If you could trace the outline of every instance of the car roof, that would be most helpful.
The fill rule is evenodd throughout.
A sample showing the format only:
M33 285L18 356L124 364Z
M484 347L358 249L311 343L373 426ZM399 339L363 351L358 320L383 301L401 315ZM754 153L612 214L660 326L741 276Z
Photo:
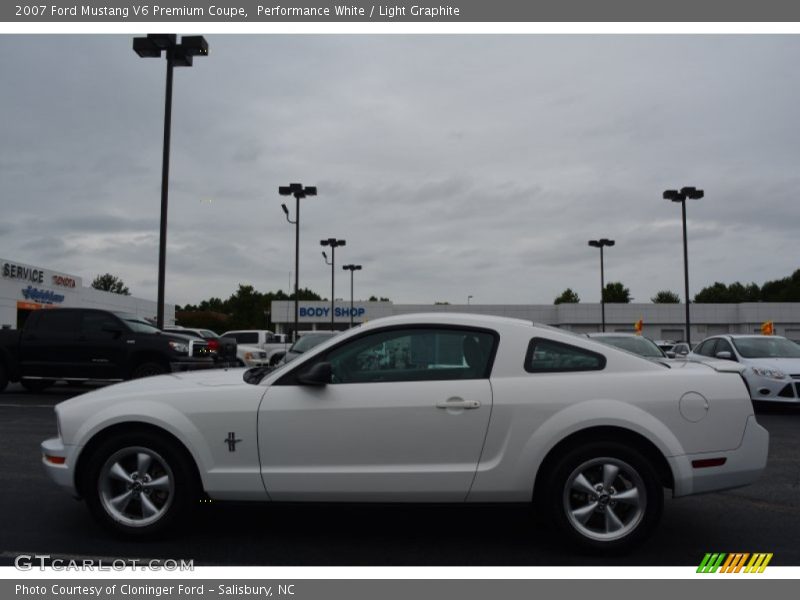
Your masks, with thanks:
M774 335L770 336L766 336L761 334L716 334L718 335L709 336L702 341L706 339L719 338L729 338L738 339L753 338L757 339L766 338L770 338L787 339L782 336Z
M498 326L507 325L526 326L530 327L534 325L533 321L500 316L469 313L433 312L431 313L414 313L384 317L364 323L361 327L368 328L374 325L383 327L389 325L396 324L401 325L418 323L423 324L457 324L478 326ZM536 325L540 327L548 327L540 325ZM557 331L566 332L564 330Z
M651 339L644 336L638 335L634 333L626 332L592 332L584 334L589 338L609 337L633 337L638 338Z

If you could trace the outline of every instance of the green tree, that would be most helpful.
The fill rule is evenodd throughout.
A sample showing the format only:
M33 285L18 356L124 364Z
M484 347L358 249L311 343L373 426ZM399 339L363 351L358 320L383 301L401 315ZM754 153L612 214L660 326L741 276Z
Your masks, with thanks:
M678 294L669 290L662 290L658 292L651 298L651 302L657 304L675 304L680 303L680 299Z
M387 297L381 297L379 298L373 295L369 297L368 301L375 302L379 301L382 302L390 302L390 299Z
M606 284L605 288L603 291L603 301L606 303L630 303L631 299L630 290L620 282L611 282Z
M728 285L716 281L713 285L705 287L694 296L694 303L728 303L757 302L762 299L762 291L757 284L753 283L746 286L738 282Z
M120 278L109 273L96 276L91 285L92 288L108 292L127 296L130 295L129 289Z
M761 288L761 300L767 302L796 302L800 301L800 270L796 270L791 276L783 279L765 282Z
M570 288L566 288L554 301L555 306L556 305L564 303L579 303L580 299L577 293Z

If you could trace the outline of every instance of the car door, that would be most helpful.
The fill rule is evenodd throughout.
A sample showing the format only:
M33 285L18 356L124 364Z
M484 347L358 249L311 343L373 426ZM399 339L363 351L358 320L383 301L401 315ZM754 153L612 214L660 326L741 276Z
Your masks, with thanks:
M67 309L43 309L36 316L35 320L26 325L22 335L20 352L23 374L27 376L47 378L70 377L80 369L80 363L75 353L80 315L80 311Z
M489 376L498 340L496 332L459 328L404 327L372 332L350 339L319 356L298 366L269 388L260 407L258 423L262 477L269 495L276 500L419 501L463 501L469 491L480 457L492 407L492 394ZM305 385L298 380L313 364L330 363L332 380L324 386Z
M96 310L84 310L82 314L82 319L78 341L77 350L79 358L82 364L80 377L104 380L114 380L123 378L123 369L125 365L126 345L123 334L127 329L117 318L107 312Z

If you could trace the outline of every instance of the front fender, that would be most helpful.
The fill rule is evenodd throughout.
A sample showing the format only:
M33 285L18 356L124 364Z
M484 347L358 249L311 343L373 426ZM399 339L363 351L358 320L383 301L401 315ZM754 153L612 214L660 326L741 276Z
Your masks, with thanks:
M109 406L94 414L81 424L71 437L75 447L74 455L77 463L84 448L96 435L114 425L142 423L165 430L181 442L191 455L203 480L204 488L207 483L206 476L213 464L213 459L206 440L193 422L177 409L167 404L145 400L139 400Z

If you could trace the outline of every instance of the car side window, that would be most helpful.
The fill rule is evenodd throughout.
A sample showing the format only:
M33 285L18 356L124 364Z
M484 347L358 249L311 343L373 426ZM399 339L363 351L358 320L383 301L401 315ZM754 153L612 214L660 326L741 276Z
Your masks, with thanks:
M601 354L568 344L543 338L534 338L530 341L525 358L524 367L526 371L532 373L565 372L602 370L605 366L606 358Z
M37 323L37 328L38 332L42 333L62 335L74 335L78 332L80 317L80 311L63 311L56 309L47 309L42 312Z
M469 379L488 378L496 343L496 334L487 331L441 328L415 328L390 330L360 337L331 350L324 359L332 365L332 384Z
M736 360L736 355L733 350L730 344L724 339L718 339L714 352L714 356L721 352L729 352L731 356L731 360Z
M236 333L225 335L224 337L232 338L236 340L238 344L258 344L259 340L258 332L244 332L242 333Z
M82 333L90 340L108 340L115 339L119 334L111 330L115 329L120 332L123 330L122 326L112 317L106 313L91 311L83 312L82 329Z
M717 343L717 339L710 339L702 343L696 352L704 356L713 357L714 355L714 349Z

